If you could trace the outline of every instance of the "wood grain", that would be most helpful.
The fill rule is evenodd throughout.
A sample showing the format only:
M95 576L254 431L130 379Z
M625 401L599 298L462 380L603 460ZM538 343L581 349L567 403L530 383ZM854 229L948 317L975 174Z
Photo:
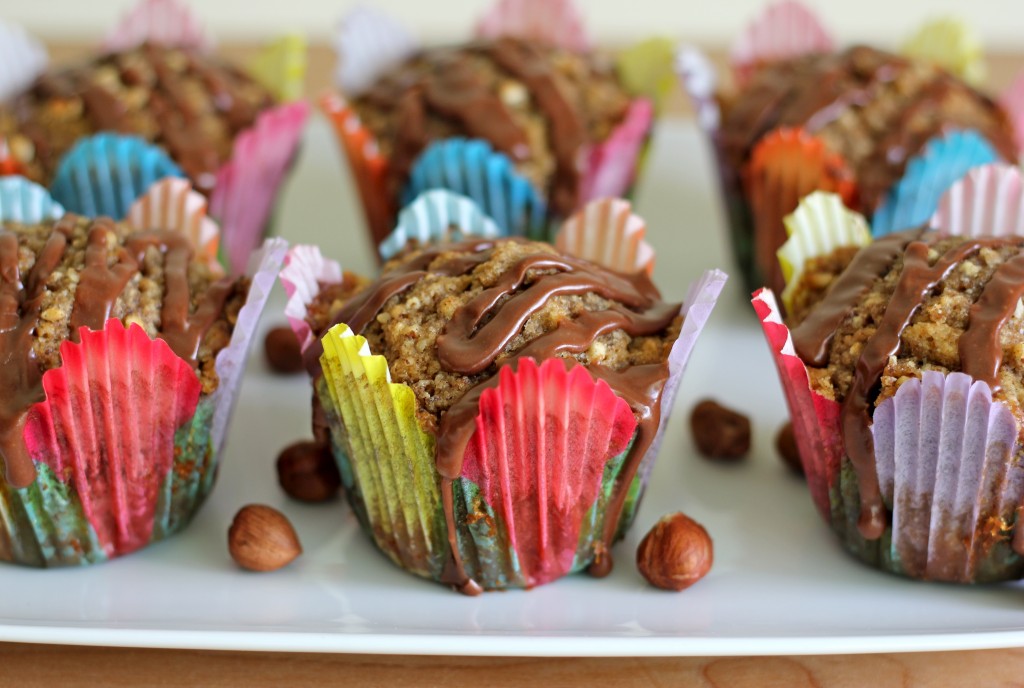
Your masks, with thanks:
M368 688L414 686L456 688L462 686L502 688L535 684L547 688L606 685L634 688L851 688L863 686L882 688L937 688L949 686L1024 686L1024 649L966 652L805 657L605 659L532 659L335 655L151 650L0 643L0 686L166 686L192 685L261 687L341 684ZM313 98L331 87L334 56L327 46L313 45L310 50L306 93ZM990 84L995 93L1005 87L1024 63L1021 55L996 55L989 58ZM87 44L50 46L55 63L90 51ZM257 52L255 46L233 45L221 49L230 58L243 64ZM677 94L668 110L680 114L689 112L684 98ZM722 51L711 51L721 63Z
M944 688L948 686L1024 686L1024 649L965 652L843 656L737 658L568 659L417 657L149 650L0 644L0 686L31 688L37 686L189 686L262 688L271 686L342 685L364 688L400 688L404 686L459 688L509 688L532 685L554 688L609 686L620 688L913 688Z

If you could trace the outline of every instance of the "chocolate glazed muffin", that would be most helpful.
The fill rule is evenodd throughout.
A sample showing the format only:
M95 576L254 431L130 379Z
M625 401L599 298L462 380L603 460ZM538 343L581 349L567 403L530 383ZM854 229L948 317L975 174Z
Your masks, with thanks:
M389 165L387 182L394 198L398 199L416 159L432 141L455 136L484 139L498 151L507 154L518 170L548 199L553 213L566 218L577 207L581 159L585 146L603 141L625 115L632 99L620 83L609 61L506 36L495 40L481 40L464 46L426 49L380 78L376 84L352 102L360 118L375 136Z
M214 364L217 353L229 343L235 319L245 299L245 280L219 279L207 265L192 259L193 250L187 238L178 232L160 231L133 232L125 225L104 218L89 220L69 214L53 225L23 225L7 222L0 229L0 361L0 453L7 485L21 489L33 483L37 473L22 436L31 406L45 399L42 382L43 374L62 365L60 346L66 341L79 342L79 327L102 331L110 317L142 327L150 338L162 338L176 355L194 365L204 397L212 394L219 384Z
M895 396L899 387L931 370L944 374L961 372L990 386L994 400L1011 410L1019 431L1024 424L1024 237L942 237L919 229L885 236L853 255L845 249L810 269L796 291L801 305L790 314L794 350L807 366L813 391L841 404L840 424L844 454L842 472L853 471L856 487L843 497L833 492L833 524L843 529L843 518L836 513L836 500L846 498L858 503L852 510L860 515L855 526L843 534L848 546L868 561L913 577L970 582L1016 578L1024 568L1017 555L1024 555L1024 532L1015 521L1018 504L999 504L998 493L1020 480L1022 439L1001 448L1000 473L987 476L991 484L978 497L977 529L972 538L977 571L968 575L959 559L967 542L945 548L933 532L928 562L922 553L903 552L899 561L888 561L884 549L893 519L892 506L880 490L872 428L874 413L880 404ZM919 543L930 543L927 519L908 538Z
M1009 118L995 102L933 64L905 58L865 46L856 46L836 54L815 54L765 65L754 72L750 82L735 96L723 98L719 145L726 187L750 199L749 181L742 173L760 139L777 129L798 127L822 140L827 150L843 158L856 185L856 196L845 200L849 206L870 218L885 200L887 192L902 178L908 164L934 136L958 129L976 129L1007 162L1017 160L1015 137ZM740 228L737 243L751 243L741 234L768 231L779 236L765 238L766 246L752 259L774 288L781 288L773 252L786 240L781 218L795 208L780 208L779 218L759 218L770 228L766 230L744 214L758 211L730 200L732 223Z
M325 287L309 307L307 319L314 332L324 333L337 322L366 338L370 351L387 359L392 382L407 384L415 395L416 425L435 440L433 485L439 481L445 561L432 567L426 551L390 553L396 563L473 595L481 589L530 584L528 579L510 583L519 573L503 570L500 576L483 574L503 527L481 499L470 508L459 495L469 488L462 465L472 436L479 428L482 394L499 386L501 369L558 358L571 370L580 365L627 403L638 425L620 470L604 473L602 485L611 493L598 509L595 532L572 538L571 549L576 552L577 542L588 542L573 559L600 577L611 570L610 547L627 527L636 507L638 470L659 428L661 394L669 375L668 354L681 328L680 304L664 303L646 273L620 274L559 253L548 244L508 239L495 241L475 241L408 252L387 264L381 277L370 284L348 276L341 284ZM318 436L327 442L327 423L335 430L336 453L340 446L343 475L353 473L344 462L367 460L348 444L348 429L320 409ZM357 488L347 492L363 522L383 550L396 547L389 527L368 519ZM319 339L306 353L311 375L320 376L323 347ZM491 523L487 544L469 533L476 523ZM520 563L538 554L524 543ZM329 400L318 382L317 401ZM579 527L567 515L564 528ZM586 425L572 432L587 432Z
M243 130L253 125L259 113L275 104L270 92L233 66L193 50L145 44L135 49L103 55L87 62L43 74L32 87L0 111L0 137L8 137L11 151L26 177L49 187L60 159L79 139L104 130L136 135L163 147L200 190L207 195L213 187L217 170L230 158L235 137Z

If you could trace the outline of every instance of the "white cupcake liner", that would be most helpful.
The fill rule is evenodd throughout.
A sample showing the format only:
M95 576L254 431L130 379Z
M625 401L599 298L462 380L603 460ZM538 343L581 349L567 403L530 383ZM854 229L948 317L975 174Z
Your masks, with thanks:
M0 20L0 102L6 101L24 90L45 71L48 63L48 55L42 44L19 25Z
M285 309L285 314L299 342L303 353L317 338L306 321L308 306L321 290L322 285L341 283L343 276L340 264L323 256L318 247L306 245L297 245L288 252L284 261L284 268L279 275L288 299Z
M335 74L335 83L350 97L356 96L370 86L383 74L403 61L419 49L419 41L401 24L385 14L366 6L357 6L342 19L334 36L334 46L339 59Z

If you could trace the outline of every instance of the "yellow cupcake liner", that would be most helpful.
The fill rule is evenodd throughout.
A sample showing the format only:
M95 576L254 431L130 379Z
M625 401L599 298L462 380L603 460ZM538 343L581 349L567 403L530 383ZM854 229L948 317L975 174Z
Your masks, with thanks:
M307 43L303 36L296 34L287 34L275 40L264 48L250 65L250 71L253 77L274 94L277 99L283 102L289 102L297 100L302 97L307 66Z
M651 37L636 44L619 53L615 59L617 73L623 84L631 94L648 96L654 102L656 114L660 113L664 102L675 86L675 75L673 67L675 45L672 40L664 37Z
M434 438L422 429L417 419L414 392L405 384L392 383L385 357L371 354L365 337L355 335L347 325L340 324L331 328L323 340L322 368L330 399L339 414L344 437L335 439L348 454L354 479L360 489L371 531L377 544L395 563L421 576L437 578L449 553L438 476L434 461Z
M838 194L819 191L805 196L800 202L796 210L783 219L788 238L777 253L785 282L782 298L786 308L791 310L793 296L808 260L827 255L839 248L847 246L866 247L872 240L869 224L862 215L847 208Z
M954 17L945 17L928 22L917 31L903 46L901 52L907 56L932 62L937 64L974 86L980 86L985 81L986 71L981 43L977 34L968 24Z

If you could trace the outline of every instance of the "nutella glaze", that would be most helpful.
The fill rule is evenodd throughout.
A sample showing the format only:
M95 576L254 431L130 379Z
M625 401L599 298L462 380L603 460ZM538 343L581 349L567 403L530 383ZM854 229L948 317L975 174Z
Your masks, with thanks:
M811 134L818 132L854 108L861 108L881 97L883 91L914 65L910 59L863 46L855 46L839 53L810 55L767 65L756 72L751 82L725 109L720 142L732 174L739 174L752 150L763 136L780 127L802 127ZM900 94L900 108L887 124L883 133L872 141L872 150L855 169L861 211L871 213L880 205L889 189L903 176L907 163L935 136L950 128L961 128L969 123L956 121L957 113L945 111L942 105L946 98L956 95L973 102L991 115L984 124L972 123L1006 161L1017 161L1017 151L1013 129L1007 117L995 102L943 70L936 68L930 80L911 96Z
M579 105L567 96L554 69L551 50L523 40L506 37L490 41L479 41L463 47L426 50L412 59L423 67L416 73L404 66L390 78L383 79L354 102L358 108L362 102L383 109L394 108L397 113L396 124L390 132L393 146L388 168L389 186L395 196L401 191L417 158L430 142L426 123L433 118L448 120L463 136L488 140L495 149L508 155L514 163L530 159L531 153L526 132L493 88L468 64L471 56L485 56L507 74L521 82L548 123L547 140L554 156L555 168L548 192L549 204L558 215L568 215L577 204L580 175L580 155L588 139L587 125Z
M902 334L926 299L952 270L983 248L1023 244L1020 238L968 238L950 248L933 263L929 262L929 236L920 228L886 237L861 250L826 295L805 320L791 331L796 354L810 367L827 366L833 336L839 326L872 285L887 273L899 256L903 256L903 266L881 321L872 337L868 339L855 366L853 380L842 402L840 419L843 445L857 476L860 499L859 531L866 540L879 539L886 528L886 510L882 500L875 463L871 415L881 378L889 358L899 353ZM1000 390L998 373L1004 357L999 335L1002 327L1013 315L1019 300L1024 294L1024 254L1018 254L999 265L969 312L968 326L957 342L963 372L990 385L994 393ZM1024 556L1024 543L1014 540L1014 549Z
M679 314L681 305L661 302L659 293L645 273L627 274L613 272L582 260L558 254L541 253L524 256L493 285L456 310L437 340L438 359L444 369L469 376L490 372L446 411L440 421L435 448L435 463L441 478L441 490L451 555L441 580L464 594L478 594L482 588L466 574L457 545L452 483L461 477L464 452L474 431L482 393L498 384L496 361L527 320L556 295L595 293L619 303L605 311L588 311L527 343L524 347L502 361L502 365L512 365L525 356L540 361L567 353L566 366L580 365L571 355L586 351L599 336L620 328L632 337L663 333ZM605 514L605 527L589 571L593 576L605 576L613 569L610 549L630 485L659 427L661 393L669 375L667 361L656 364L634 365L617 371L597 363L586 367L591 374L604 381L629 404L638 420L637 434L617 480ZM332 324L345 323L358 335L372 322L388 300L429 274L464 275L489 259L493 241L470 241L458 244L432 248L386 272L379 280L346 303L332 318ZM307 366L314 377L322 374L319 359L323 351L319 337L306 353ZM325 439L323 410L314 408L314 434ZM469 255L430 266L443 253L464 251ZM538 270L553 271L542 275L531 274L533 281L527 285L527 273Z
M83 135L104 131L139 135L165 147L172 158L196 184L199 191L210 193L217 171L230 154L233 138L243 129L252 125L261 111L273 105L273 97L248 77L231 67L190 50L145 44L132 50L107 54L88 63L43 74L29 90L11 104L20 132L31 140L43 169L41 182L48 184L66 147L54 148L51 125L42 120L50 106L71 108L80 100L81 111L76 120L67 122L67 127L84 128ZM111 70L118 78L113 89L108 81L96 77L101 70ZM139 112L149 112L155 121L156 130L148 130L140 118ZM145 91L145 104L128 102ZM201 84L204 94L195 93L195 84ZM210 117L217 119L217 125L211 126Z
M108 265L112 254L106 239L113 230L113 222L106 217L93 220L89 228L85 258L73 302L69 334L73 342L78 340L79 328L102 329L127 285L140 270L147 249L155 246L165 254L165 287L162 305L160 338L164 339L176 355L196 365L201 341L222 310L234 287L234 280L226 279L212 283L200 300L194 313L189 314L192 300L187 273L193 251L189 240L176 231L147 231L130 235L122 246L115 246L113 265ZM8 483L15 488L27 487L34 481L36 473L23 439L24 426L31 406L44 400L41 367L33 348L35 330L49 278L61 262L78 218L69 214L55 224L52 233L27 274L19 274L18 237L14 231L0 227L0 391L0 456Z

